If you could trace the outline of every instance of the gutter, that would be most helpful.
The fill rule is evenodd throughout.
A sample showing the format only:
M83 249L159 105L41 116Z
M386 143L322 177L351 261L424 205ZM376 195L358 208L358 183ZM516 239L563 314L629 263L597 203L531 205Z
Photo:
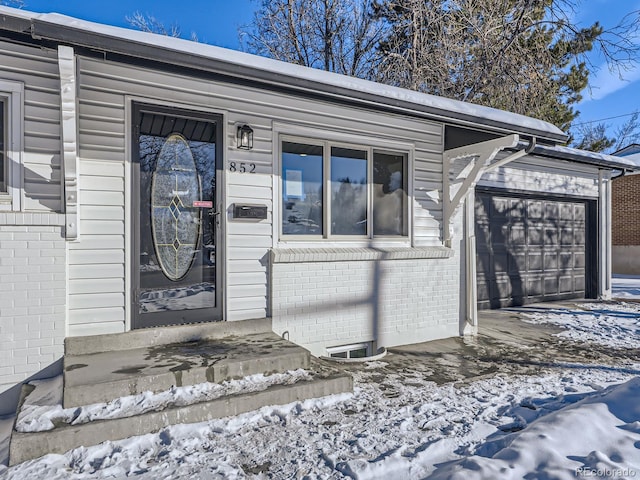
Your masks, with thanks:
M614 176L611 177L611 180L614 180L618 178L622 177L626 175L627 171L626 169L622 169L618 175Z
M615 156L562 147L552 147L541 145L537 145L528 153L532 155L559 160L563 160L605 168L610 170L627 171L640 171L640 166L635 166L621 160L617 160ZM527 144L521 141L515 149L527 148Z
M517 146L522 148L519 149L507 157L500 160L489 165L485 167L483 174L487 173L492 171L516 160L522 157L531 153L535 149L537 141L536 142L536 137L532 137L524 148L521 141Z

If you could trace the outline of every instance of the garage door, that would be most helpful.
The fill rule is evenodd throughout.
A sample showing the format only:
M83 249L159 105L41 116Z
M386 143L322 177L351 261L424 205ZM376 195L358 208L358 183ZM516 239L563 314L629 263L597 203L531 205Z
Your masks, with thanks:
M478 191L475 204L476 224L478 308L496 308L521 305L528 303L585 297L586 260L587 202L523 197Z

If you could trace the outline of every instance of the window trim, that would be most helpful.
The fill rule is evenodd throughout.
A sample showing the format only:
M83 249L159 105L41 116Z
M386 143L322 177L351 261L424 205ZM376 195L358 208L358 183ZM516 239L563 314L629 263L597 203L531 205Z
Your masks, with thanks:
M372 147L371 160L371 180L373 183L373 171L374 157L376 153L383 155L394 156L399 154L405 156L403 163L404 170L403 187L405 190L405 195L403 199L403 229L405 233L398 235L380 235L374 236L373 230L374 228L372 215L371 222L371 238L387 239L404 238L411 237L411 217L410 213L411 207L411 192L412 186L410 173L412 170L410 166L412 163L409 152ZM371 192L371 211L373 214L374 204L373 192Z
M303 138L286 135L281 135L278 140L278 176L280 180L278 191L278 209L282 215L282 210L284 187L284 181L282 175L282 161L283 143L286 142L322 147L322 187L323 191L322 198L322 229L323 233L319 235L288 235L283 233L282 228L282 216L278 220L278 225L277 230L279 234L279 238L294 238L312 240L316 240L325 239L327 234L326 227L327 216L329 213L329 207L327 204L328 199L326 174L327 170L327 142L321 140L309 138Z
M327 150L325 157L326 170L327 174L324 183L326 202L327 200L327 214L323 221L328 230L321 240L336 240L340 241L351 240L360 240L373 238L372 231L372 219L370 214L372 211L372 199L370 183L372 178L372 148L365 145L359 144L340 142L325 141ZM331 174L332 151L334 147L366 152L367 172L366 205L367 210L366 235L343 235L333 234L330 227L332 220L331 211L332 185Z
M412 246L412 192L413 184L411 175L414 155L414 148L413 144L384 140L362 136L355 141L352 135L288 125L274 125L273 136L274 145L274 191L278 208L273 210L278 212L277 219L274 215L274 247L279 246L284 247L293 245L303 247L321 244L328 247L334 244L341 247L350 247L369 246L373 243L379 246ZM322 146L323 152L323 235L289 235L283 233L282 224L283 179L282 174L282 142L289 142ZM335 235L330 232L331 212L330 198L331 187L330 168L332 147L347 148L367 152L367 235ZM373 205L374 201L372 188L373 176L373 161L375 153L398 155L404 156L405 178L405 203L403 211L405 230L403 235L373 235Z
M373 342L363 342L354 344L335 346L326 348L327 356L331 358L345 359L360 358L366 358L372 356ZM356 351L365 349L365 357L351 357L352 352ZM346 353L346 357L336 356L342 353Z
M8 175L6 163L7 156L6 152L8 123L8 98L1 94L0 95L0 114L2 115L2 119L0 135L2 135L1 146L0 150L1 160L0 168L2 171L2 178L1 182L5 185L0 184L0 194L4 193L8 185L7 179Z
M19 211L21 207L23 149L24 99L24 86L22 82L0 79L0 97L6 100L5 137L6 142L5 149L5 165L1 168L5 168L5 178L6 190L0 192L0 211Z

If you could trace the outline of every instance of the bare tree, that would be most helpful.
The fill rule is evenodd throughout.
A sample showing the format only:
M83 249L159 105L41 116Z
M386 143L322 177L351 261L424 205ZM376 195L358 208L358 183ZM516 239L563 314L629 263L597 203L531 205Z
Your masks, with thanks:
M366 78L371 76L377 45L384 31L384 22L372 15L372 0L262 0L261 6L255 14L253 24L241 30L242 46L250 52L296 64Z
M181 30L178 25L174 24L169 27L167 27L153 15L147 13L143 14L138 10L131 15L124 18L130 26L134 28L145 32L154 33L177 38L181 36ZM190 40L198 42L198 38L195 32L191 32Z
M636 110L631 116L628 121L619 126L614 132L615 142L611 150L613 152L617 151L633 143L640 143L640 111Z
M576 115L570 106L580 99L580 93L587 85L588 71L581 55L591 50L593 43L604 31L597 23L586 29L578 29L572 25L564 27L566 19L554 18L561 14L555 11L557 1L525 0L390 0L378 6L376 13L389 21L391 32L381 44L381 64L379 68L379 80L385 82L447 97L486 105L549 120L566 129Z
M574 131L572 134L573 139L572 144L576 148L597 152L602 152L609 151L615 142L615 139L609 138L607 135L608 126L602 122L598 124L582 124L574 127Z
M640 47L632 41L640 25L629 16L613 29L605 30L597 23L582 29L570 21L571 12L580 2L575 0L388 0L377 7L376 13L390 23L390 33L380 45L381 61L378 71L380 81L449 97L504 109L548 120L566 130L577 114L571 107L582 98L580 93L588 84L589 71L596 67L590 63L588 53L597 47L613 68L621 72L637 62Z
M0 5L4 5L16 8L22 8L25 6L25 2L22 0L0 0Z
M609 67L621 75L637 62L640 45L634 42L640 29L637 12L625 17L616 27L606 30L597 22L585 28L577 26L572 18L582 0L262 0L252 24L241 31L246 49L251 52L293 63L337 72L452 98L491 106L547 120L567 130L578 113L572 108L581 98L581 93L588 85L589 72L597 68L590 60L589 52L597 48L608 62Z
M242 47L250 52L297 64L340 73L515 112L549 121L567 131L578 115L575 107L588 84L589 74L597 68L591 61L590 54L597 49L606 60L609 68L621 76L638 62L640 46L635 40L640 32L639 12L632 12L613 28L605 29L597 22L584 28L573 22L573 15L583 0L262 0L251 25L240 30ZM127 19L131 25L142 30L174 36L180 36L179 26L167 28L153 16L137 12ZM575 135L597 149L608 149L614 144L606 136L606 130L587 132L584 128ZM630 137L623 132L616 137Z
M640 143L640 111L637 110L630 115L628 120L614 129L611 125L603 122L597 123L588 122L574 125L572 134L575 138L574 145L575 147L597 152L613 153L631 144Z

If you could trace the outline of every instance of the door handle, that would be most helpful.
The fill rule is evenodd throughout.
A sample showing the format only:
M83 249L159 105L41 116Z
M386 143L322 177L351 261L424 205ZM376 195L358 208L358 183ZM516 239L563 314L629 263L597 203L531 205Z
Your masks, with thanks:
M208 213L212 230L216 230L215 229L219 224L219 220L221 212L218 210L210 209Z

